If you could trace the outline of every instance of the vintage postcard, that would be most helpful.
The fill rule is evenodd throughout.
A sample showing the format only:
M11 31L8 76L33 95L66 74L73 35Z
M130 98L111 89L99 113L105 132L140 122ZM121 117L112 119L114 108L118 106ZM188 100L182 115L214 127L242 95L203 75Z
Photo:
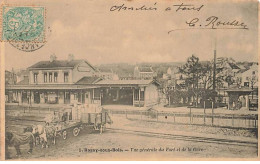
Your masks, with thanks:
M258 0L97 0L2 0L0 8L1 78L1 160L156 160L259 160L258 123L258 98L259 12Z

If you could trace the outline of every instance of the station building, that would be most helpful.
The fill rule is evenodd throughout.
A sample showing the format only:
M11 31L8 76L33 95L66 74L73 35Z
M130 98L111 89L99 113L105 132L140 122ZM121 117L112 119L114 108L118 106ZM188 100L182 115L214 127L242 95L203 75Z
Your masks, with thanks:
M51 57L50 61L41 61L33 65L28 68L29 76L16 84L6 84L5 91L6 99L6 103L33 104L71 104L76 102L84 104L98 104L103 105L116 104L120 105L147 106L157 104L159 101L159 92L158 88L159 84L156 80L107 80L99 76L101 73L86 60L75 60L72 58L68 60L58 60L54 57Z

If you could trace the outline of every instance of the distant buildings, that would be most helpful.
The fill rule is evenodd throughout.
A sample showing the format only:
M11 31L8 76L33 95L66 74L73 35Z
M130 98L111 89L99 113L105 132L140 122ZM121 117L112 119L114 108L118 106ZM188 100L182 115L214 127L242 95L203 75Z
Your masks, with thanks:
M115 73L114 72L112 68L107 69L103 68L98 68L98 76L104 79L109 80L119 80L119 78L117 74Z
M151 68L153 67L142 67L136 66L134 69L134 78L137 79L146 79L144 80L152 79L157 76L157 73Z
M16 72L17 83L22 82L20 81L24 81L24 79L29 79L29 71L26 69L20 69L22 70L18 70L14 71Z
M219 106L226 106L230 109L255 109L258 105L258 63L236 63L233 59L223 58L217 58L216 67L216 89L215 102L217 102ZM208 79L198 79L198 85L195 89L191 90L190 86L186 82L187 78L185 74L180 73L178 70L172 71L173 69L169 67L167 71L163 76L163 79L167 80L169 84L165 86L167 86L171 93L175 93L175 97L171 97L169 101L176 101L169 104L178 103L187 105L188 104L194 104L194 100L196 105L202 106L205 98L209 100L209 96L203 97L206 93L213 95L215 94L209 90L212 90L212 80L213 74L209 70L209 75L204 77ZM172 87L169 87L170 82L172 85L174 80L176 86ZM206 64L213 65L209 62L201 62L202 65Z
M258 87L258 64L254 63L248 68L242 69L238 71L235 77L238 79L236 79L238 83L242 86L247 87Z
M15 74L13 70L11 71L13 72L5 70L5 84L16 84L17 80L16 74Z

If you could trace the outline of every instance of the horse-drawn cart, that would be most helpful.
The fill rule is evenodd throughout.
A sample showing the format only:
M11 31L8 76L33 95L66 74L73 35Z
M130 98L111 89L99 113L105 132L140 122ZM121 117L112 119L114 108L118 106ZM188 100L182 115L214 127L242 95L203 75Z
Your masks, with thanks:
M64 140L67 139L68 134L69 135L68 133L72 132L73 136L78 136L82 125L81 126L81 122L67 121L69 122L61 122L55 125L57 130L57 135L62 136L62 137Z
M59 135L60 136L65 140L72 133L73 136L78 136L81 130L85 129L90 127L91 128L96 131L98 131L101 133L106 130L106 125L107 123L111 124L112 122L107 112L106 112L99 106L87 105L89 106L81 105L77 104L70 108L67 108L62 111L58 111L54 112L54 119L52 122L56 128L58 136Z

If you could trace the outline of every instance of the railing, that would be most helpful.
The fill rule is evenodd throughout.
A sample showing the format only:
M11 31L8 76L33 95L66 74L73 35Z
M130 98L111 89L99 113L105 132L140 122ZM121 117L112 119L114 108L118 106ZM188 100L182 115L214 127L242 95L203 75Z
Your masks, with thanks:
M177 124L188 124L192 125L211 126L219 127L240 128L253 129L258 127L258 114L232 114L210 113L195 113L189 112L191 113L169 112L145 111L138 110L132 111L125 110L118 111L108 110L109 113L113 115L118 114L125 115L126 119L140 120L157 122L161 122Z
M213 113L215 112L209 113L205 113L207 112L202 113L194 112L195 109L191 110L191 107L190 112L164 112L160 111L160 112L152 110L153 111L141 110L121 110L119 111L107 110L107 112L113 115L116 114L120 115L124 115L127 119L140 120L148 121L161 122L177 124L186 124L195 125L208 126L223 127L240 128L244 128L251 129L258 128L258 114L233 114ZM19 115L28 116L34 115L41 116L45 114L49 114L53 113L58 110L67 109L66 107L33 107L27 106L29 107L23 106L7 106L5 111L7 115L16 115L19 111Z

